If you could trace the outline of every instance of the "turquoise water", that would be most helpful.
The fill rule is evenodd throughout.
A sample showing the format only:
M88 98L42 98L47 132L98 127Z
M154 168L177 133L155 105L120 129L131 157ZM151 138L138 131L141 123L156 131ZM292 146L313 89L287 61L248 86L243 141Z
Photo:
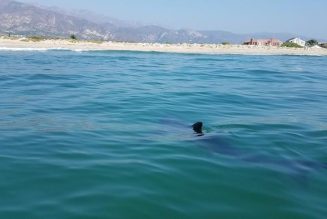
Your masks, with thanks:
M0 218L12 219L129 218L260 218L326 218L327 209L327 57L277 56L193 55L127 52L79 52L61 51L35 52L19 52L1 51L0 56ZM200 137L194 135L190 127L196 121L204 121L205 136Z

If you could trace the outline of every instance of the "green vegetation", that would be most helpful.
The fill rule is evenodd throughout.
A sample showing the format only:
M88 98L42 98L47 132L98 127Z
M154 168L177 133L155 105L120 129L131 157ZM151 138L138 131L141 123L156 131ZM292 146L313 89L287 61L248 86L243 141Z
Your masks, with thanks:
M321 47L327 49L327 43L323 43L319 45Z
M22 37L24 36L13 36L12 34L11 38L14 38L19 39L23 38L23 40L21 41L28 42L38 42L48 40L58 40L63 39L63 38L52 36L54 37L50 36L42 36L36 35L28 36Z
M42 36L31 36L27 37L27 40L25 41L39 42L45 40L46 40L46 38Z
M20 35L15 35L11 34L9 38L8 34L0 34L0 38L3 39L7 39L20 40L24 42L39 42L47 40L69 40L74 43L81 42L93 43L97 44L101 44L107 41L100 39L79 39L73 34L68 37L52 36L33 35L26 36Z
M9 38L9 35L5 34L7 35L1 34L0 33L0 38L4 39L8 39L17 40L22 38L22 36L18 35L13 35L11 34Z
M71 34L70 37L71 40L77 40L77 38L75 34Z
M286 42L282 44L282 47L297 48L303 48L303 47L295 43L291 42Z
M222 45L231 45L231 43L229 42L222 42Z
M310 40L306 42L306 46L307 46L311 47L319 44L317 40L313 39Z

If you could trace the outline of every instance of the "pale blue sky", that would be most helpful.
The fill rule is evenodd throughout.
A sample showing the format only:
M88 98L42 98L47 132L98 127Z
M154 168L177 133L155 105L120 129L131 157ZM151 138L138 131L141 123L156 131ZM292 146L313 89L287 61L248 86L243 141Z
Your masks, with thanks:
M261 32L286 32L313 37L327 39L327 27L326 23L327 19L327 0L20 0L20 1L37 3L49 6L55 6L67 9L87 9L105 15L128 21L132 21L147 24L155 24L177 29L180 28L187 28L201 30L223 30L238 33Z

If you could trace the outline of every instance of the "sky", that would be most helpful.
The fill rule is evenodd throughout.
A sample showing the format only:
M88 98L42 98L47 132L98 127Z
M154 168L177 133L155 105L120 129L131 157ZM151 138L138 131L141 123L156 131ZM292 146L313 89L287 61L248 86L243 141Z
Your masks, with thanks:
M176 29L183 28L201 30L222 30L237 33L260 33L264 32L285 33L292 33L311 37L327 39L327 15L326 11L327 5L327 0L20 0L18 1L36 3L47 6L54 6L70 10L86 9L104 15L123 20L144 24L153 24Z

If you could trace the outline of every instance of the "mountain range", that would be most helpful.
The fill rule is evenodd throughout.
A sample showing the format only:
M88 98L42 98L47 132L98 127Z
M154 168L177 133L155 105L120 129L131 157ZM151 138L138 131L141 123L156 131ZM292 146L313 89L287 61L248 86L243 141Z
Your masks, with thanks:
M106 40L117 41L159 43L220 43L225 42L236 43L240 43L251 38L278 38L282 40L286 40L295 36L294 34L282 33L265 33L243 34L238 34L225 31L202 31L185 29L175 30L153 25L144 25L122 21L108 17L102 16L86 11L80 11L70 12L57 8L48 8L37 5L24 3L12 0L0 0L0 34L8 34L34 36L59 37L66 38L73 34L80 39ZM302 36L305 40L309 38Z

